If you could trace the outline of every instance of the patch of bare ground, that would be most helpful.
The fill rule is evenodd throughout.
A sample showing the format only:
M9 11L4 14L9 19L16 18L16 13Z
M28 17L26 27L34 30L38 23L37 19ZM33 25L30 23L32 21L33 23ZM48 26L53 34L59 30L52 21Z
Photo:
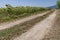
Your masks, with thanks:
M60 12L57 12L57 14L56 19L54 24L50 29L50 30L46 36L45 35L44 39L41 40L60 40Z

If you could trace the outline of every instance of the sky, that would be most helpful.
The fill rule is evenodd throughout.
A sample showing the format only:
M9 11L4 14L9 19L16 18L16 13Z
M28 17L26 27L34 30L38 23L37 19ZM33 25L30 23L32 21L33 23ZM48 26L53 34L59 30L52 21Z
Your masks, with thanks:
M34 6L43 7L47 7L51 6L56 5L57 0L0 0L0 7L5 7L6 4L9 4L13 6Z

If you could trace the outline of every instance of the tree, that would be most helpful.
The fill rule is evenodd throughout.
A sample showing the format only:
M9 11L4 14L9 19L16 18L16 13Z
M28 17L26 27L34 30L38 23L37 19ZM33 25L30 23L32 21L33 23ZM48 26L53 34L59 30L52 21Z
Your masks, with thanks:
M58 8L60 8L60 0L58 0L57 3Z
M9 4L4 5L8 8L14 8Z
M12 9L13 7L9 4L4 5L7 7L7 12L11 14L13 13Z

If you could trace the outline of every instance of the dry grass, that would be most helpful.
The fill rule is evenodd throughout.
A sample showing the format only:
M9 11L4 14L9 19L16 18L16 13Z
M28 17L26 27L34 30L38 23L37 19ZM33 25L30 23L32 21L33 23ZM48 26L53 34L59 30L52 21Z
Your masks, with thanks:
M32 26L41 21L50 15L53 11L51 11L51 12L46 14L46 15L41 16L29 21L23 23L18 25L16 25L13 27L8 29L2 30L0 32L0 40L11 40L11 39L20 35L23 33L28 32L26 31L32 28Z

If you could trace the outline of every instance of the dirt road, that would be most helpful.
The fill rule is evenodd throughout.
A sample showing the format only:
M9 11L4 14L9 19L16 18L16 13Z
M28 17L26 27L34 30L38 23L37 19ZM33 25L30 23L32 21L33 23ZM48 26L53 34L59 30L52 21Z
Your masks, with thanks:
M29 31L16 38L13 40L40 40L44 38L44 37L48 32L50 28L50 26L51 28L53 24L56 16L56 12L58 11L56 11L53 13L47 18L41 22L40 22L35 25L34 25L32 29L28 30Z
M22 23L23 23L32 19L34 19L40 16L42 16L51 11L46 11L48 12L38 14L36 15L31 16L21 19L11 22L0 24L0 30L1 30L12 27L15 25Z
M60 40L60 11L58 10L57 14L56 19L53 25L50 29L49 33L46 35L45 36L43 39L44 40Z

